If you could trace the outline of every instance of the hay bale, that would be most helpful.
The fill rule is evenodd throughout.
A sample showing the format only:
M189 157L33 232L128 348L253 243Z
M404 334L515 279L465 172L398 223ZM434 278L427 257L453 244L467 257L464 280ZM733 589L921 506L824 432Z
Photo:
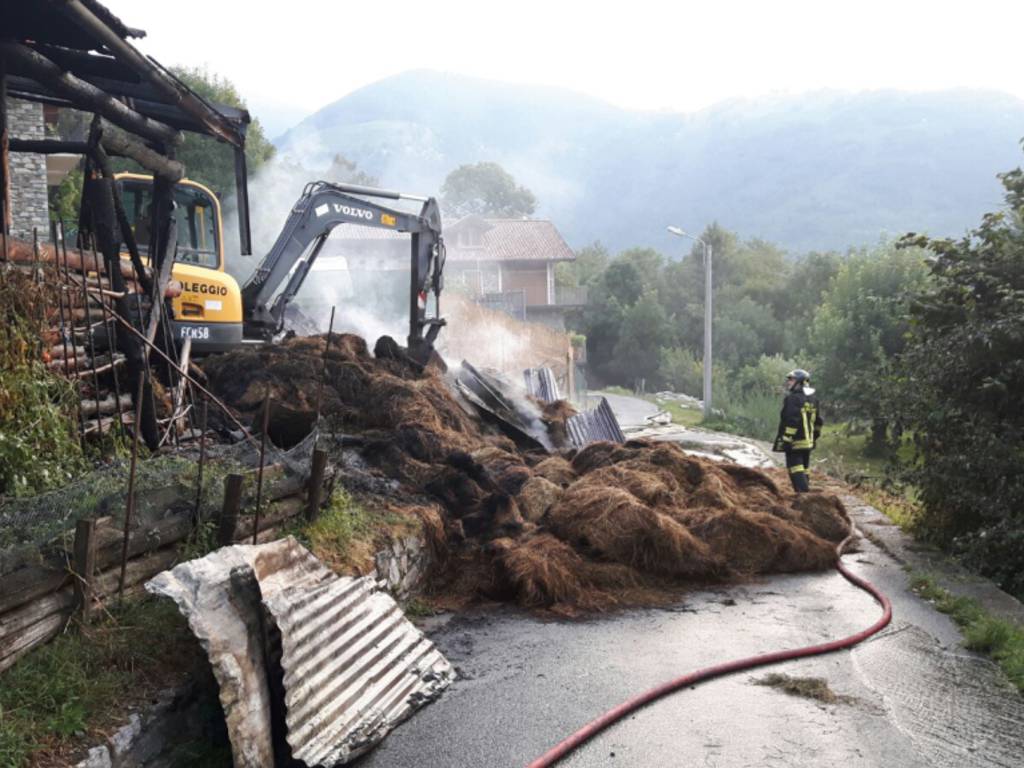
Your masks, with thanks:
M715 465L707 460L687 455L682 448L673 443L658 443L650 450L644 453L644 457L650 464L662 467L668 470L684 489L692 491L703 483L708 472L715 469Z
M576 480L577 476L570 463L566 459L557 456L553 456L543 460L533 467L533 471L534 475L542 477L563 488L567 487Z
M759 469L747 467L737 464L724 463L719 467L740 486L746 488L761 486L776 498L781 498L782 494L778 486L772 478Z
M708 509L692 512L689 521L690 530L710 547L711 552L729 565L732 571L745 575L772 572L792 572L821 569L831 565L835 558L833 546L799 525L788 522L766 513L743 510L722 510Z
M632 451L615 443L604 441L599 441L586 446L575 455L571 462L572 469L579 475L584 475L592 470L607 466L631 457Z
M584 552L592 552L603 558L631 566L646 572L676 576L695 576L710 575L720 571L720 565L713 558L707 546L692 535L686 527L671 517L647 506L626 490L587 482L585 478L576 482L548 512L548 524L555 534Z
M624 489L648 506L675 506L682 503L682 499L679 495L679 486L670 472L659 467L653 467L638 460L633 459L591 471L580 482L592 486L604 486Z
M558 603L578 603L584 592L584 585L581 578L585 562L569 545L549 534L539 534L518 540L499 539L492 542L491 551L495 568L495 578L499 590L513 594L517 602L527 607L549 607Z
M852 533L852 524L843 503L836 496L814 493L798 494L793 502L793 509L797 514L797 521L819 537L831 542L839 543Z
M563 488L540 476L533 476L526 481L516 496L520 510L525 520L532 522L538 522L552 505L560 498L563 492Z

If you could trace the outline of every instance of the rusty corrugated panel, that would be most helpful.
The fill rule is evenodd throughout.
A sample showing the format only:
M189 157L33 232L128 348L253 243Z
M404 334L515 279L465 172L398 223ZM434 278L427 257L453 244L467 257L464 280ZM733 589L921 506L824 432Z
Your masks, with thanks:
M530 395L547 403L555 402L561 399L558 385L552 370L548 367L524 369L524 380L526 388Z
M292 757L312 767L344 764L379 742L396 725L421 706L437 698L454 677L451 666L426 637L405 618L397 604L370 578L340 577L327 569L292 537L264 545L228 547L159 575L146 586L149 591L174 598L206 650L218 681L237 768L286 764ZM280 722L282 711L287 745L270 743L271 721Z
M597 407L587 412L581 413L567 419L566 426L572 446L581 448L589 443L603 440L620 443L625 443L625 437L617 420L606 398L602 397Z

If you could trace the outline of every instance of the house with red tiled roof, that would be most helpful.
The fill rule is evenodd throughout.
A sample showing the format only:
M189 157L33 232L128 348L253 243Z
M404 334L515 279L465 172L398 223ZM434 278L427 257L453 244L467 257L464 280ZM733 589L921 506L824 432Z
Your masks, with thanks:
M564 329L564 312L586 303L585 289L556 287L555 265L575 260L575 254L550 220L495 218L471 215L444 226L444 240L446 248L445 288L468 296L483 305L504 311L520 319ZM392 231L363 227L344 227L334 231L313 270L346 269L350 271L405 269L408 256L407 236Z

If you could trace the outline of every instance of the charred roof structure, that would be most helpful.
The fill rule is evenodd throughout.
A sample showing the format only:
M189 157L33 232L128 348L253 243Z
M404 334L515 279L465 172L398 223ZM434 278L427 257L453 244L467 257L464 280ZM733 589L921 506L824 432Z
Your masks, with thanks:
M0 216L6 229L10 221L8 151L89 153L86 143L50 141L27 142L9 139L6 127L6 98L11 97L90 112L128 133L130 138L108 136L101 144L108 153L128 156L156 175L176 180L184 173L180 165L173 162L174 149L182 142L181 130L203 134L232 145L235 151L236 177L240 214L239 225L243 253L250 249L244 146L250 118L246 110L208 103L155 60L142 54L129 40L145 37L145 31L131 28L96 0L44 0L28 3L18 0L0 0L0 149Z
M146 32L128 26L97 0L0 0L0 227L3 260L27 244L11 239L11 151L38 154L78 154L86 158L76 244L83 254L92 250L94 268L83 270L76 283L85 286L94 270L98 286L115 305L117 316L137 322L136 332L115 343L125 354L136 424L151 450L160 444L149 364L150 350L156 342L173 353L167 298L177 241L173 191L186 169L174 157L186 131L210 137L233 147L241 252L251 254L245 145L250 116L245 110L208 102L130 41L144 37ZM87 140L74 141L46 138L11 138L8 128L9 98L93 114ZM153 175L147 245L150 264L144 264L112 171L111 155L130 158ZM142 291L128 292L121 263L122 246L132 259L127 279ZM87 299L84 333L93 352L98 334L88 315ZM165 384L177 388L174 365L160 367ZM67 273L67 247L62 232L52 234L54 254L63 245ZM62 335L74 337L61 310ZM104 334L109 341L118 335L112 326ZM34 248L37 259L43 250L37 238ZM116 400L120 402L120 386L114 376ZM100 273L105 272L109 283L103 288Z

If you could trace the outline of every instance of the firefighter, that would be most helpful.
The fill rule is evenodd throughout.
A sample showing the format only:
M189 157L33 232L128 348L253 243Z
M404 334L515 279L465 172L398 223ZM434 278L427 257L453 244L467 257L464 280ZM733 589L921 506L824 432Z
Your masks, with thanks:
M794 490L799 493L809 491L809 477L810 455L820 434L823 423L815 391L810 385L810 374L802 369L795 369L787 375L785 387L787 392L780 416L780 422L773 449L785 453L786 464Z

